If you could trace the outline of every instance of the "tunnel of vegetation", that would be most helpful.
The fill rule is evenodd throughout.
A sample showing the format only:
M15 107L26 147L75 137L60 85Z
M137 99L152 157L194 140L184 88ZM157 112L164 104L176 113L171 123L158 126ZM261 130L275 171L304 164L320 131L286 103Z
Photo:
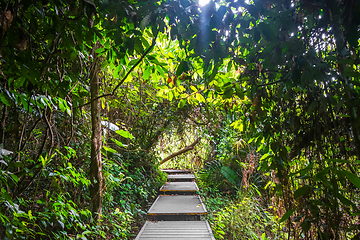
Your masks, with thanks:
M360 120L360 52L360 2L351 0L292 0L210 1L203 6L192 0L129 1L121 0L1 0L0 8L0 239L133 239L144 220L144 214L166 178L159 168L190 168L195 169L209 213L209 217L216 239L359 239L360 235Z

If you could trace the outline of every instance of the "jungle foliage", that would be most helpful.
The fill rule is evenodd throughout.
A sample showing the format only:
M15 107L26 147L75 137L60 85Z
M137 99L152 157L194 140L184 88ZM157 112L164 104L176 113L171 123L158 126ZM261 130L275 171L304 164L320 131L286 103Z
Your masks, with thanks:
M192 141L193 134L202 139L191 160L209 196L230 195L229 205L214 210L214 230L232 223L230 232L218 232L219 237L239 239L246 235L255 239L283 237L294 239L356 239L359 235L360 142L359 51L360 2L351 0L296 0L212 1L201 7L197 1L185 0L139 1L70 0L2 0L0 4L0 138L1 142L0 177L0 238L15 239L85 239L93 237L131 239L145 209L164 179L159 169L160 150L176 151L168 145L184 146ZM276 230L252 227L270 223L276 219L284 228ZM249 215L248 225L240 221L242 212L251 212L262 209L257 216ZM252 205L246 205L250 198L255 200ZM244 224L249 228L238 230Z

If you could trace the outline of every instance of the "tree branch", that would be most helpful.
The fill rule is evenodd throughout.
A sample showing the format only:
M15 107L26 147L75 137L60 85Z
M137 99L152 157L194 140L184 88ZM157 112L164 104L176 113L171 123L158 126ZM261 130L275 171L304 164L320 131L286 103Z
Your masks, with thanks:
M162 160L161 159L160 165L161 165L171 159L182 154L194 149L195 145L199 143L201 139L199 136L193 143L188 146L187 146L184 148L170 155Z

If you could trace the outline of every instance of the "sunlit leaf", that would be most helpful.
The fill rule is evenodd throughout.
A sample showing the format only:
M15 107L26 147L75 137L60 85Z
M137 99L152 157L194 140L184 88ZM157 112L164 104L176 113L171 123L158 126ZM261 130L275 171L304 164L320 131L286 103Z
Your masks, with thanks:
M146 66L145 69L145 71L143 73L143 77L145 80L149 79L150 73L151 75L151 70L150 66Z
M205 102L207 101L205 99L201 94L197 93L196 95L196 99L200 102L206 103Z
M103 147L105 151L113 153L117 153L117 151L109 147L105 146L103 146Z
M197 88L192 85L189 87L195 92L199 91L197 89Z
M135 137L129 132L121 129L119 130L118 130L115 132L125 138L129 138L132 139Z
M111 140L115 142L119 147L128 147L125 145L121 142L115 139L111 138Z
M178 104L178 108L183 108L184 107L186 103L186 99L181 99Z

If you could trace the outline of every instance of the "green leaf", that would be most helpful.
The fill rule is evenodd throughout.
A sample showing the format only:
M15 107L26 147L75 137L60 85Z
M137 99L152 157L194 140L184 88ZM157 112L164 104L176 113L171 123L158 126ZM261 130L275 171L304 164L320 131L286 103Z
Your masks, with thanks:
M123 66L119 65L113 70L113 78L115 79L119 78L120 73L122 69L122 67ZM130 66L131 61L129 64Z
M269 42L273 42L276 41L276 37L275 32L271 26L267 24L263 23L261 23L258 25L262 33L266 40L271 41Z
M190 88L195 92L199 91L196 89L197 88L191 85Z
M296 208L297 207L295 207L291 209L284 214L280 220L279 223L286 221L289 217L290 218L291 215L295 212Z
M224 93L223 97L224 99L228 99L232 97L233 95L233 91L234 93L233 88L227 88Z
M268 158L273 157L273 156L267 153L263 155L260 159L260 161L264 160Z
M15 81L14 85L15 89L19 88L23 86L26 80L26 78L24 77L20 77L16 80Z
M126 145L125 145L121 142L115 139L111 138L112 141L116 143L119 147L126 147Z
M95 51L95 53L99 54L104 52L106 49L104 48L97 48Z
M109 147L105 146L103 146L103 147L105 151L113 153L117 153L117 151Z
M230 168L226 166L222 166L220 170L220 171L225 178L232 184L235 186L237 186L238 178L238 176L235 171Z
M4 92L1 92L0 94L0 98L3 103L9 106L10 106L10 104L6 97L6 96Z
M350 213L351 216L360 216L360 211L358 211L354 213Z
M348 206L354 206L354 204L349 200L341 194L339 193L337 193L336 196L340 201L341 202L345 205ZM356 204L355 207L356 209Z
M214 85L214 88L217 93L221 93L222 91L220 87L216 85Z
M349 180L351 182L358 188L360 189L360 178L356 175L348 171L344 171L346 170L343 171L339 171L340 174L346 176Z
M343 72L344 75L348 77L359 77L360 75L360 73L352 67L345 67L345 68Z
M311 187L308 185L306 185L298 189L294 192L294 198L296 199L306 194Z
M239 86L241 85L237 84L235 86L236 94L242 101L244 98L244 90Z
M144 50L141 40L139 38L135 38L134 41L134 47L136 51L138 54L142 54L144 51Z
M10 175L16 184L19 180L19 179L15 174L10 174Z
M200 102L206 103L204 102L206 102L205 99L201 94L197 93L196 95L196 99Z
M66 112L67 108L67 106L66 101L60 98L58 98L59 107L62 112Z
M168 97L169 101L173 101L171 100L175 97L174 96L173 92L169 91L168 93Z
M311 225L311 222L308 221L308 219L304 219L304 220L301 224L302 229L305 233L306 232L310 229Z
M128 66L132 66L136 64L139 60L140 59L135 59L131 60L128 64Z
M144 72L143 71L143 76L144 80L150 79L149 78L149 77L151 73L151 67L147 65Z
M179 65L176 72L176 75L179 76L184 72L187 72L189 70L188 63L186 61L182 61Z
M28 100L25 96L21 95L20 94L20 99L23 106L25 110L30 112L31 114L32 110L32 107L29 105Z
M317 173L313 178L314 181L317 181L323 179L325 175L332 171L335 172L338 170L336 169L331 167L327 167Z
M143 30L148 26L151 21L151 14L153 13L150 13L147 15L141 20L140 25L140 29Z
M186 103L186 99L181 99L178 104L178 108L183 108L184 107Z
M122 137L127 138L133 139L135 137L131 134L130 133L130 132L120 129L121 130L117 130L116 133L122 136Z
M12 198L11 197L6 191L3 187L1 190L0 196L6 200L11 201Z
M11 162L8 164L10 168L19 168L23 167L23 163L19 161L17 162Z

